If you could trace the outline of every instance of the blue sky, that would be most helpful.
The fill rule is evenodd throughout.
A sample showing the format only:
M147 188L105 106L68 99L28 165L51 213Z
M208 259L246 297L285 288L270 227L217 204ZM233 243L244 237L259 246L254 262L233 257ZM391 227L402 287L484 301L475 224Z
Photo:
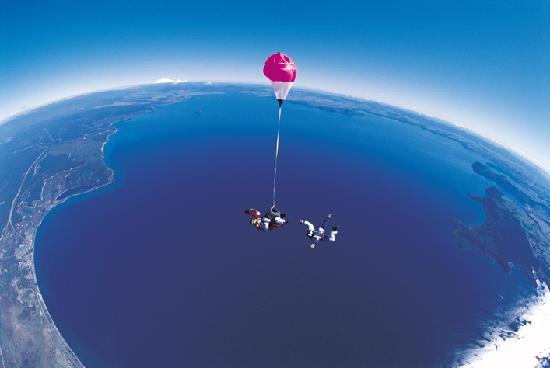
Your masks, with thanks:
M277 50L293 55L298 67L298 85L322 89L381 101L445 119L466 127L527 156L550 170L550 0L501 1L367 1L307 2L149 1L54 1L44 2L0 0L0 119L33 106L74 94L117 86L151 82L162 77L189 80L222 80L266 83L260 71L265 58Z

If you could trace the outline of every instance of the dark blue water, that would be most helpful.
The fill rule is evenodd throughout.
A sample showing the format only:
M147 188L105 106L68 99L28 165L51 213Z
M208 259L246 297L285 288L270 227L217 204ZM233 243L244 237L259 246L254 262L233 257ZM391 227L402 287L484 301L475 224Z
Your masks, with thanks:
M378 117L353 117L288 103L285 107L279 167L279 208L287 213L292 223L279 231L263 234L251 228L242 210L249 207L265 208L270 204L276 119L274 99L240 95L201 96L125 123L106 147L107 163L116 170L116 184L59 207L49 215L39 231L36 256L39 285L55 322L82 361L90 367L421 367L440 366L450 360L452 351L480 337L483 323L502 306L499 294L512 301L525 281L518 274L507 275L487 259L456 246L451 234L453 217L472 224L483 219L481 206L467 197L470 192L481 193L489 184L471 172L470 166L477 158L460 146L413 127ZM304 217L318 223L329 211L333 213L333 223L341 226L338 242L310 250L298 219Z

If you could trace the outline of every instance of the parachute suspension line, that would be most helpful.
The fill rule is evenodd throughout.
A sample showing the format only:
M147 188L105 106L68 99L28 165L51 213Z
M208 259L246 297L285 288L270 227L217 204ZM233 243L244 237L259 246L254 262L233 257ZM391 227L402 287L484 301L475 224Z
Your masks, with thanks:
M274 167L273 188L273 207L275 207L276 203L276 189L277 169L278 155L279 151L280 133L281 122L282 104L281 99L279 103L278 118L278 125L276 142L275 155Z

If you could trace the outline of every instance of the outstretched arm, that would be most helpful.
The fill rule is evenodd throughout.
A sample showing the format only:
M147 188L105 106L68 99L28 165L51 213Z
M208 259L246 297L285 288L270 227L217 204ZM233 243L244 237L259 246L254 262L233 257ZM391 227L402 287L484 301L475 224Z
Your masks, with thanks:
M301 223L307 226L308 226L308 230L312 232L313 232L315 228L313 224L310 222L306 220L300 220Z
M324 220L321 226L322 228L326 228L326 224L328 223L331 218L331 215L330 212Z

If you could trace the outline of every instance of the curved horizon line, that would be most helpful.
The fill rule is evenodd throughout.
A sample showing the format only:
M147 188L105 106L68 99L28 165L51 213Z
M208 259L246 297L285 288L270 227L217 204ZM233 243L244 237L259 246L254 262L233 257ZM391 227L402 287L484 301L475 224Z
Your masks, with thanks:
M440 117L417 111L411 108L397 105L387 102L349 94L327 90L316 87L303 86L294 88L296 89L317 92L373 103L379 104L411 113L443 123L465 131L476 136L486 140L495 145L508 151L520 159L532 165L540 171L546 179L550 182L550 167L546 167L543 163L516 148L505 145L473 129ZM5 124L19 117L23 116L41 108L73 99L77 97L116 90L121 90L161 84L171 84L216 83L243 85L250 85L269 88L268 85L257 82L243 82L220 80L182 80L160 81L165 78L160 78L155 81L147 83L140 83L115 86L79 92L24 108L22 111L0 118L0 127Z

